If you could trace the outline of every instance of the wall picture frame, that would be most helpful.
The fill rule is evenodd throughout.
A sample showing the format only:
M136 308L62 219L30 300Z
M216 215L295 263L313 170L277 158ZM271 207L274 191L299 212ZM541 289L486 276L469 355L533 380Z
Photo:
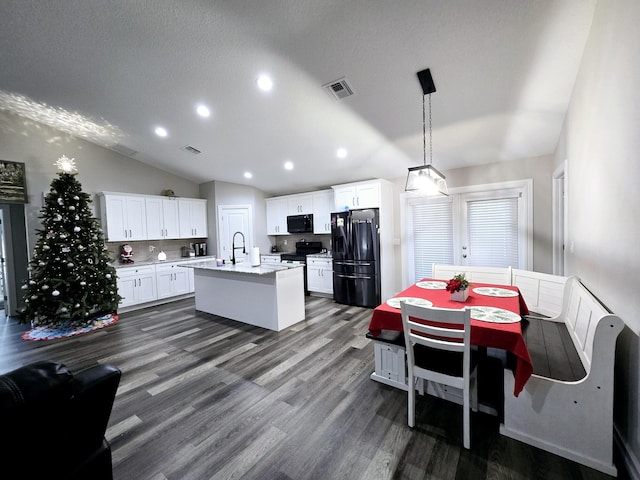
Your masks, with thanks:
M25 165L24 163L0 160L0 202L5 203L28 203L28 200L26 184Z

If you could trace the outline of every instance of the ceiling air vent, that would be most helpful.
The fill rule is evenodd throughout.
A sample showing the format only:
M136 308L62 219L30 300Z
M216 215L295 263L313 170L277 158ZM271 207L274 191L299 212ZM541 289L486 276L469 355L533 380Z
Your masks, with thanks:
M349 84L345 77L328 83L322 86L328 94L337 100L341 100L347 97L351 96L355 93L352 88Z
M135 156L138 152L121 144L117 143L110 147L112 150L116 152L126 156L131 157Z
M183 147L184 150L195 155L200 154L201 152L200 150L190 145L187 145Z

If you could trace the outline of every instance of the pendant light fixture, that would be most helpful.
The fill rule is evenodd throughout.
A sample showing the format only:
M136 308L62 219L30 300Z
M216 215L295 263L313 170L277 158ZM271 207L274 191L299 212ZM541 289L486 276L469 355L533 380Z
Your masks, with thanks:
M410 192L415 192L429 196L448 196L447 192L446 177L432 165L432 126L431 103L431 93L435 93L436 89L429 68L417 73L423 93L423 165L409 168L405 187L405 191ZM426 114L425 97L428 96L429 106L429 164L427 164L426 135Z

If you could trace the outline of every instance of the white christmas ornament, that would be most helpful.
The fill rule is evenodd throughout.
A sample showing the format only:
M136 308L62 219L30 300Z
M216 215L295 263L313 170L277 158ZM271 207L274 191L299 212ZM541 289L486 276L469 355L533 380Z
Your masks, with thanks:
M44 285L40 288L43 290L48 290L49 288L49 286L45 284L46 285Z
M85 281L81 281L80 284L81 286L85 286L86 284L86 282Z
M52 290L52 295L56 297L60 295L60 292L58 290L54 290L53 292Z
M80 199L79 196L78 197L77 195L72 198L77 201L78 200Z
M70 269L71 268L75 265L71 262L68 262L67 265Z
M108 279L110 279L111 278L111 274L107 274L104 276Z
M67 208L71 211L75 210L75 206L70 206Z

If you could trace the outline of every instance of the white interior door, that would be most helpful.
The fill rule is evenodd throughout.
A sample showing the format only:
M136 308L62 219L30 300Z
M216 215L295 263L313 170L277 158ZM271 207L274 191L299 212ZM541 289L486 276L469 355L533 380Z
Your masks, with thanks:
M242 252L243 240L244 235L244 244L247 255L253 246L252 217L251 205L237 205L227 206L221 205L218 208L218 250L217 257L227 260L231 259L233 255L233 237L235 236L235 258L244 260L244 256ZM242 235L239 234L235 235L239 231Z

